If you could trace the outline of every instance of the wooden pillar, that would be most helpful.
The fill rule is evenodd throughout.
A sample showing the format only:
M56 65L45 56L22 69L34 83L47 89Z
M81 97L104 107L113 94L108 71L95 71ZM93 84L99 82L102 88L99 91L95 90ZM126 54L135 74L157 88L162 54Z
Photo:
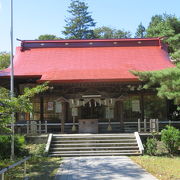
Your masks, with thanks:
M123 132L124 128L124 124L123 111L123 102L122 101L118 101L116 102L117 114L117 118L120 123L120 132Z
M61 132L63 135L64 131L64 127L66 116L66 102L62 102L62 112L61 125Z
M141 113L141 121L144 122L144 96L143 91L140 95L140 99Z
M43 122L44 120L44 97L42 96L40 96L40 121Z

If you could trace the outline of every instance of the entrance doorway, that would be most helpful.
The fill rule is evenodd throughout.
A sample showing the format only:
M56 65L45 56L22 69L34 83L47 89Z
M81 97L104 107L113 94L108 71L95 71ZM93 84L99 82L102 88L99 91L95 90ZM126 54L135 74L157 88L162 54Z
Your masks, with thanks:
M92 99L83 106L81 106L81 119L102 119L104 117L104 113L105 109L103 105L101 105L93 99Z
M99 104L98 102L93 99L92 99L87 102L87 103L80 107L81 113L79 121L79 133L98 133L99 130L98 125L99 119L102 119L104 114L104 106Z

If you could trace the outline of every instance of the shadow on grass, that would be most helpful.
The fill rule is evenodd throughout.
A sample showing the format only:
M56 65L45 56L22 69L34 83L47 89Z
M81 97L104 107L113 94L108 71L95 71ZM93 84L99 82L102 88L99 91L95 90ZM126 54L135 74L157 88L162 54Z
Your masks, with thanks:
M28 176L30 180L40 180L38 179L49 180L54 179L56 172L58 169L60 165L61 159L59 158L52 158L48 157L44 157L42 158L41 158L37 160L36 159L31 161L29 165L30 170L28 172Z
M56 173L60 165L61 159L59 158L41 157L33 157L28 161L27 162L27 176L29 180L50 180L54 179ZM10 170L6 173L5 174L5 180L24 180L24 164L19 166L18 166ZM16 162L13 162L9 163L8 161L3 161L3 166L6 167ZM8 162L7 164L6 166L6 162ZM1 180L1 176L0 178Z

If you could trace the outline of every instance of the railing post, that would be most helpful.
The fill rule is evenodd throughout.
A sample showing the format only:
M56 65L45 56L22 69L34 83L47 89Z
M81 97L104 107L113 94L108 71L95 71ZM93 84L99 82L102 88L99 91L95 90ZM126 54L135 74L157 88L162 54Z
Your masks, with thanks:
M2 173L1 178L3 180L4 180L4 173Z
M141 123L139 118L138 121L138 132L141 132Z
M171 126L171 120L169 120L169 126Z
M41 121L39 121L39 134L41 134Z
M148 131L147 130L147 122L145 118L144 120L144 132Z
M45 132L47 135L47 121L45 121Z
M156 129L158 133L159 131L159 121L160 120L156 119Z
M152 132L152 119L150 119L150 132Z
M27 134L29 134L29 121L27 121Z
M158 120L159 119L150 119L150 132L155 132L159 131L159 124L157 123L159 123Z

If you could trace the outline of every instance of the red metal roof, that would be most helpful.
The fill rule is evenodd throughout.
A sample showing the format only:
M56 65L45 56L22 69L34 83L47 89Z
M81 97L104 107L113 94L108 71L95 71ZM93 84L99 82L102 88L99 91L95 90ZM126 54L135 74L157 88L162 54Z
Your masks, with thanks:
M137 78L129 72L130 70L145 71L151 71L163 69L175 66L170 61L167 52L162 46L162 44L159 38L151 38L147 39L122 39L100 40L69 40L47 41L22 41L22 47L17 47L14 59L14 72L16 77L22 77L41 76L40 81L65 82L87 82L96 81L100 82L109 81L137 81ZM6 76L7 70L0 74Z

